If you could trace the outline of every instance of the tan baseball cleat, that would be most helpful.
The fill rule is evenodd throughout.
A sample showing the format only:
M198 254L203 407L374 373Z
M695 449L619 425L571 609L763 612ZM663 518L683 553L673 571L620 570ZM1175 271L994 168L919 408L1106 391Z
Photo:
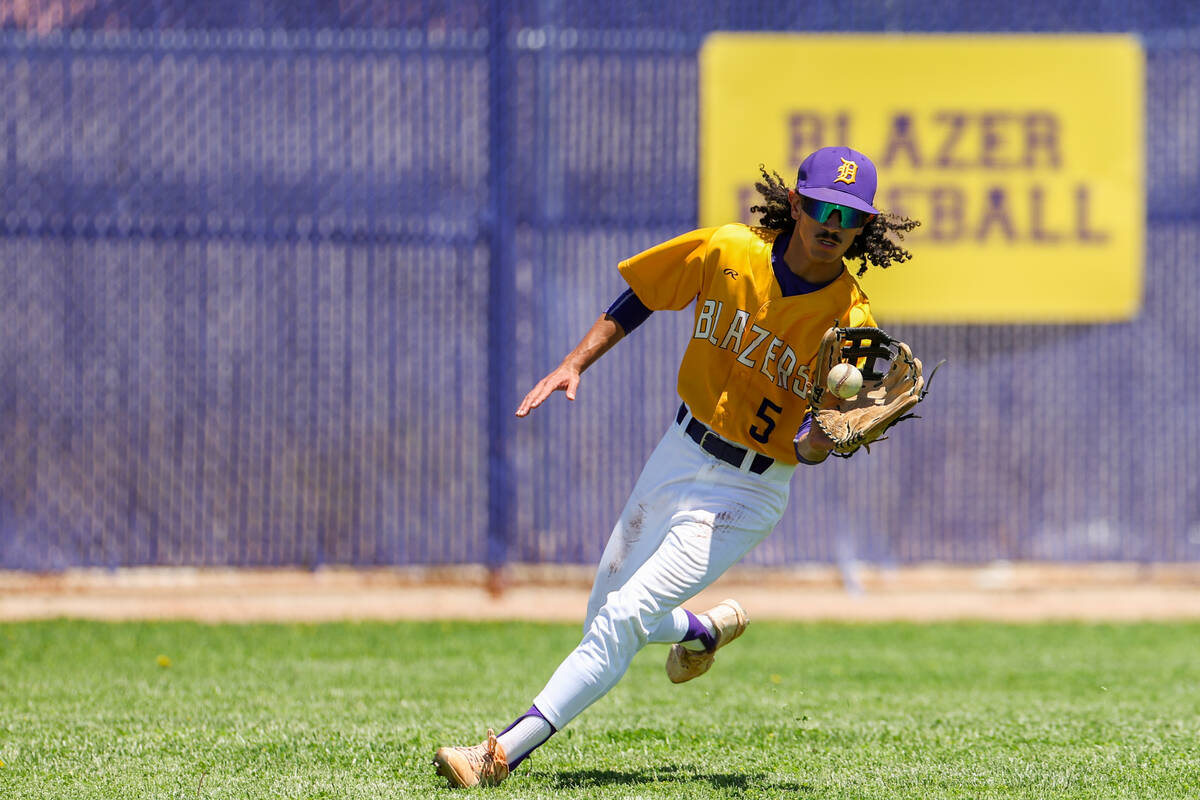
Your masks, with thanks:
M502 782L509 774L508 762L503 748L498 742L493 730L488 728L486 741L478 745L466 747L444 747L437 749L433 763L437 768L437 774L447 779L450 788L467 788L475 786L495 786Z
M734 640L744 632L749 623L748 615L736 600L726 599L704 613L711 621L715 630L716 644L710 649L699 651L690 650L681 644L672 645L666 663L666 671L669 678L673 683L683 683L704 674L711 666L715 658L715 651Z

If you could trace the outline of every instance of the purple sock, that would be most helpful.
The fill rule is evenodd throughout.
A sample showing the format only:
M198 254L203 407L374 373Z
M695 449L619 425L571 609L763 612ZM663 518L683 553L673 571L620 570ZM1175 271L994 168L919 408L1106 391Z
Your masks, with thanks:
M688 618L689 624L687 633L681 641L699 640L704 645L706 649L711 650L715 647L716 641L696 615L685 609L685 613Z
M528 711L520 716L502 731L500 735L504 734L511 730L524 719L531 717L535 717L544 721L550 728L551 732L551 736L558 732L555 727L534 704ZM509 762L509 769L513 770L538 747L550 738L548 737L526 752Z

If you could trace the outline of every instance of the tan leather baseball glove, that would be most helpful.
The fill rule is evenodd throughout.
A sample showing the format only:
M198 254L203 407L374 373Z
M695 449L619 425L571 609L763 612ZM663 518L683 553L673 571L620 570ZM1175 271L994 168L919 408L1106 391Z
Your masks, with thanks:
M911 410L928 394L921 361L913 355L908 345L873 327L840 328L834 325L823 337L809 400L813 421L834 443L833 455L848 458L862 446L868 450L871 443L882 439L888 428L903 420L917 417ZM832 367L842 361L858 367L863 377L863 385L855 395L847 399L837 397L826 386L826 377Z

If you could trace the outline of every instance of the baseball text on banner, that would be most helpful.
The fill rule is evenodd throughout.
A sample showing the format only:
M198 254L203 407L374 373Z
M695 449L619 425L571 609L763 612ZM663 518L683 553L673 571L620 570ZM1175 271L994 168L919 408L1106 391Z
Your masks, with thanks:
M882 319L921 322L1098 322L1136 317L1141 303L1144 225L1143 146L1143 56L1135 37L1111 35L1019 36L832 36L719 33L708 38L701 52L700 224L706 226L736 220L758 223L749 209L759 199L754 187L761 163L793 185L798 164L810 151L825 145L847 145L868 154L880 169L876 207L923 221L906 241L915 260L886 270L870 269L862 281Z

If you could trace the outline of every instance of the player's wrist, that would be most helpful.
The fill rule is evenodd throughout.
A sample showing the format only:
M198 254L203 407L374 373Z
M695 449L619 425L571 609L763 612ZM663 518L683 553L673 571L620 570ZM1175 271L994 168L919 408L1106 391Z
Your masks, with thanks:
M574 360L568 359L561 363L558 369L560 373L574 374L578 378L586 368L586 364L582 365Z
M793 441L795 453L799 462L808 465L816 465L825 461L832 449L833 442L824 437L814 436L813 416L810 411L805 417Z
M795 443L795 453L799 462L806 465L816 465L824 462L828 457L831 451L826 449L817 448L812 446L806 442L802 444L798 439Z

